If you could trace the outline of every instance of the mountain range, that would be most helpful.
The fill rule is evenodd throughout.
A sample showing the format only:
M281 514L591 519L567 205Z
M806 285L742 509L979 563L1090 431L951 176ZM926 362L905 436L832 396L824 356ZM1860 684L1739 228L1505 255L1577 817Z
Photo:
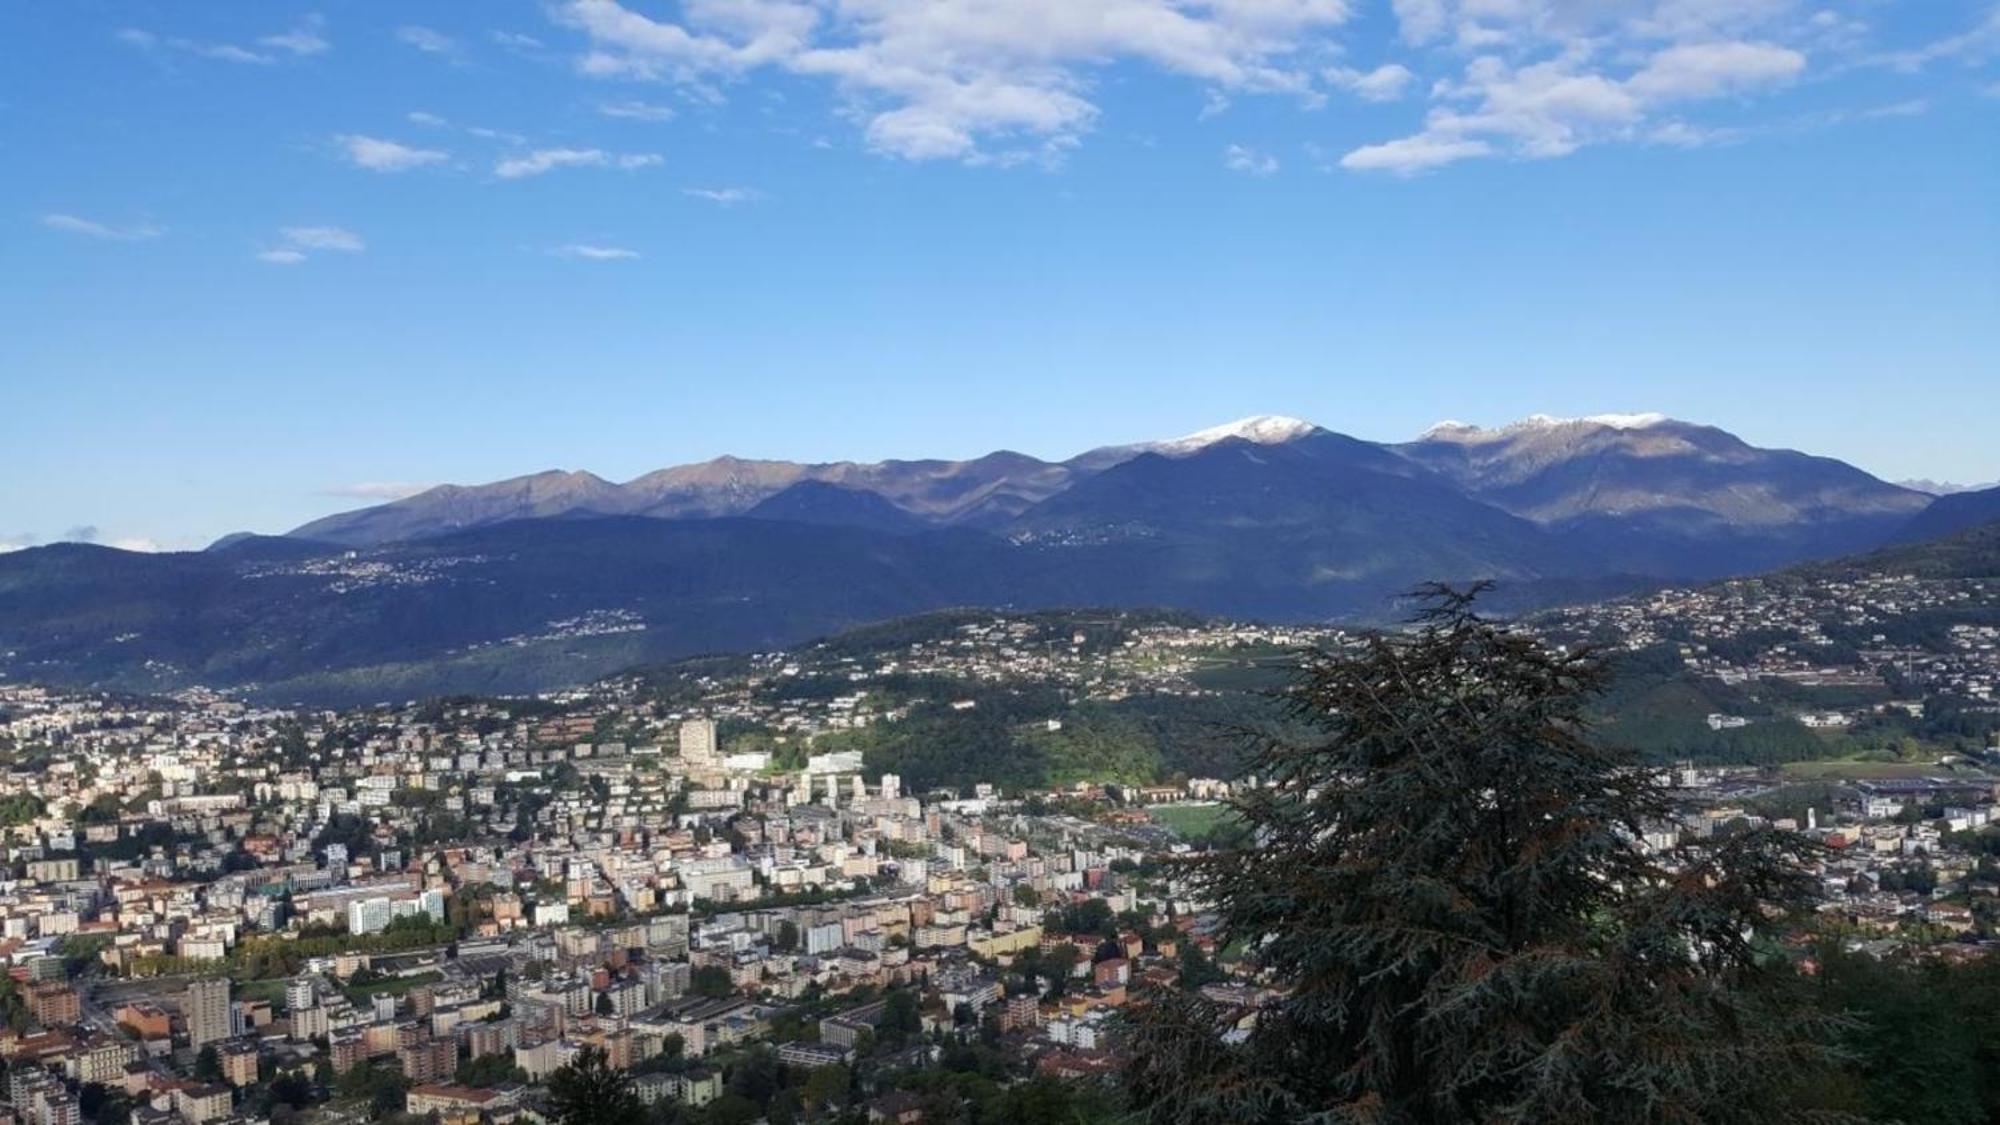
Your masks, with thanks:
M418 539L520 519L608 514L677 519L743 516L874 528L971 527L1017 536L1130 524L1130 503L1174 505L1171 494L1141 500L1137 479L1161 473L1161 460L1196 465L1160 486L1205 489L1204 465L1231 476L1230 460L1206 456L1218 448L1261 451L1272 489L1344 495L1357 505L1381 500L1416 481L1432 486L1419 510L1444 516L1466 498L1554 533L1583 569L1684 577L1760 569L1879 543L1934 501L1928 493L1884 482L1841 462L1786 450L1758 449L1719 429L1648 414L1560 418L1538 415L1496 430L1446 421L1410 443L1379 444L1346 437L1293 417L1256 416L1175 439L1098 448L1056 463L1005 450L971 460L805 463L728 457L658 470L620 484L581 471L550 471L479 486L442 485L398 501L312 520L289 536L355 547ZM1320 530L1341 536L1360 530L1321 520Z
M232 536L204 552L152 556L73 544L0 554L0 674L151 689L198 682L247 687L269 698L340 701L458 690L519 691L581 680L641 660L780 644L885 617L954 605L1153 606L1263 619L1380 620L1393 614L1397 595L1421 580L1497 579L1514 608L1594 596L1656 583L1726 576L1876 547L2000 514L2000 490L1938 498L1882 481L1837 460L1751 446L1722 430L1648 414L1563 419L1538 416L1495 430L1447 422L1404 444L1361 441L1291 417L1257 416L1176 439L1102 448L1055 463L1004 450L971 460L806 463L728 458L658 470L619 485L585 472L547 472L484 485L445 485L390 503L318 519L280 537Z

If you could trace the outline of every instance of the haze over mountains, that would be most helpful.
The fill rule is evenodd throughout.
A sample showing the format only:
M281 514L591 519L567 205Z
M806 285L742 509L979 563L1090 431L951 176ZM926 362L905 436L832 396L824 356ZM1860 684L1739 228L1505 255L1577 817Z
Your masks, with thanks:
M576 681L634 662L712 650L770 647L871 620L950 605L1155 606L1262 619L1379 620L1394 615L1395 596L1419 581L1494 578L1516 608L1783 566L2000 518L2000 490L1935 499L1828 458L1754 447L1719 429L1651 414L1566 419L1539 416L1495 430L1448 422L1399 445L1362 441L1290 417L1258 416L1172 440L1100 448L1057 463L1005 451L974 459L815 464L729 458L659 470L618 485L585 472L548 472L484 485L442 486L399 501L315 520L284 537L233 537L205 552L153 556L68 544L0 555L0 671L13 677L158 688L196 682L252 686L273 699L377 699L441 690L523 690Z

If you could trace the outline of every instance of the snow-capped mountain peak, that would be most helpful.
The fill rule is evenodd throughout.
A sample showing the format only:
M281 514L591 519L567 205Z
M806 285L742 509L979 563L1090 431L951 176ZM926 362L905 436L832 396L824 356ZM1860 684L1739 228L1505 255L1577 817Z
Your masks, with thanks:
M1257 444L1274 445L1293 441L1318 431L1320 427L1299 418L1279 415L1255 415L1172 439L1150 443L1143 448L1168 455L1191 453L1224 440L1239 439Z
M1614 413L1567 417L1536 413L1496 429L1491 429L1455 420L1440 421L1427 429L1420 435L1419 440L1485 440L1511 434L1576 426L1592 426L1618 430L1641 430L1651 428L1674 421L1667 415L1656 412Z
M1511 425L1507 429L1550 428L1580 424L1593 425L1622 430L1646 429L1670 421L1667 415L1657 412L1637 413L1611 413L1574 417L1558 417L1545 414L1534 414Z

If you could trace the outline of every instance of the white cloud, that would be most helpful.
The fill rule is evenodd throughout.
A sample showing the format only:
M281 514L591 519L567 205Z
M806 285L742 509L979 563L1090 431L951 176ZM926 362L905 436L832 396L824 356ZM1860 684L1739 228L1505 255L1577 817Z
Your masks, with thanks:
M527 143L527 139L521 134L482 126L467 126L465 132L483 139L500 141L514 145L522 145Z
M255 256L257 260L276 265L296 265L304 262L315 252L327 251L345 253L359 253L365 249L365 241L357 234L344 228L332 226L290 226L281 228L279 243L258 252Z
M1358 147L1339 159L1340 167L1358 171L1382 170L1407 175L1439 167L1461 160L1491 154L1491 146L1484 141L1460 139L1455 140L1421 134L1377 144Z
M449 36L430 28L417 25L406 25L398 28L395 33L397 40L422 52L447 56L455 55L458 50L458 43Z
M608 162L607 154L597 149L547 149L502 159L495 166L494 173L502 178L520 178L539 175L561 167L602 166Z
M386 173L400 172L445 161L449 155L442 151L409 146L392 140L363 135L346 134L334 138L348 160L356 166L367 170Z
M1350 68L1338 67L1328 69L1325 73L1327 80L1342 89L1347 90L1368 101L1379 102L1393 101L1402 97L1415 74L1400 63L1388 63L1366 72Z
M317 14L308 14L289 32L266 36L258 40L259 45L269 48L286 51L299 56L315 55L327 51L331 45L323 34L325 22L323 17Z
M29 549L37 544L37 537L31 533L18 533L9 535L0 535L0 554Z
M684 195L727 206L753 201L761 197L761 193L754 189L741 187L710 188L688 187L681 190Z
M1280 165L1277 157L1237 144L1231 144L1224 149L1224 166L1230 170L1256 176L1268 176L1278 171Z
M570 244L555 248L553 252L556 256L579 260L602 261L638 259L642 256L636 251L627 248L589 244Z
M1980 21L1964 32L1942 38L1913 49L1891 52L1879 57L1876 61L1898 70L1914 73L1934 62L1956 61L1968 64L1977 64L2000 54L2000 2L1989 6Z
M185 48L205 57L227 61L260 65L270 65L276 62L275 58L266 54L261 54L232 44L215 44L209 45L191 44Z
M108 545L119 550L146 553L159 553L163 548L158 542L152 539L143 537L128 537L112 540Z
M282 227L281 234L289 245L306 250L329 250L343 252L359 252L365 249L365 243L361 237L343 228L326 226L298 227Z
M122 43L144 51L170 50L210 59L255 65L272 65L277 61L275 57L232 44L203 43L178 37L164 37L143 29L125 28L118 31L115 37Z
M1858 116L1864 120L1873 120L1914 117L1926 114L1931 107L1928 99L1916 98L1888 104L1862 111Z
M322 490L324 495L342 498L383 501L400 499L426 491L435 485L427 483L365 481L332 486Z
M1449 14L1446 0L1392 0L1392 9L1397 18L1401 37L1410 44L1425 44L1437 39L1444 31L1449 21Z
M634 100L603 104L598 105L598 112L606 117L654 122L660 122L673 119L677 114L673 107Z
M537 176L559 168L572 167L611 167L633 169L660 165L664 159L657 154L614 154L598 149L581 149L560 148L538 150L502 159L495 164L494 173L505 180Z
M40 224L48 228L107 241L138 241L160 237L165 231L161 228L150 225L116 226L64 213L49 213L40 217Z
M1791 80L1805 68L1806 58L1796 51L1766 43L1724 42L1675 46L1659 52L1623 85L1631 94L1651 102L1693 98L1712 98Z
M836 87L871 150L905 159L1007 162L1055 158L1091 130L1099 111L1089 97L1093 73L1120 61L1137 61L1223 91L1283 93L1310 100L1320 95L1310 62L1337 49L1330 36L1350 17L1348 0L1007 0L858 0L838 4L800 0L686 0L678 23L649 17L614 0L568 0L555 9L558 22L582 32L590 44L576 62L583 74L671 81L693 89L767 66L825 79Z
M1698 148L1732 141L1744 136L1741 130L1716 128L1695 125L1684 121L1675 120L1665 122L1651 129L1646 138L1648 143L1683 148Z
M489 32L489 38L495 43L510 50L521 51L531 51L543 49L544 45L542 41L532 36L503 30L494 30Z
M405 116L407 120L414 124L430 127L446 127L449 123L447 119L439 115L423 111L412 111Z
M323 34L324 20L316 13L305 17L290 31L262 36L255 41L257 49L232 43L204 42L176 36L165 36L140 28L123 28L115 32L115 38L125 45L147 52L172 51L197 57L256 66L273 66L281 60L278 53L295 58L316 55L331 48Z
M1398 0L1395 7L1406 42L1436 45L1434 57L1457 60L1458 74L1435 82L1422 127L1410 136L1357 147L1340 160L1343 168L1410 174L1485 155L1537 159L1561 156L1590 145L1620 142L1695 145L1744 132L1668 116L1671 107L1724 99L1740 102L1794 82L1808 68L1807 46L1854 34L1851 21L1813 19L1789 0L1629 0L1616 4L1569 3L1565 0ZM1337 67L1328 78L1338 84L1345 75Z
M1390 0L1396 34L1373 69L1351 65L1340 37L1359 5L1350 0L695 0L642 6L630 0L552 0L553 22L578 36L573 62L583 75L673 83L684 96L713 99L759 71L822 79L870 151L900 159L1002 164L1058 161L1095 129L1101 115L1097 92L1114 68L1146 67L1197 85L1205 119L1245 97L1276 94L1315 107L1337 92L1384 104L1430 91L1422 117L1348 153L1343 166L1408 173L1477 157L1548 159L1598 144L1691 144L1770 131L1744 119L1752 103L1804 78L1811 68L1871 63L1915 69L1944 58L1974 63L2000 53L2000 3L1971 28L1896 55L1866 57L1868 0ZM601 113L644 118L646 103L605 102Z

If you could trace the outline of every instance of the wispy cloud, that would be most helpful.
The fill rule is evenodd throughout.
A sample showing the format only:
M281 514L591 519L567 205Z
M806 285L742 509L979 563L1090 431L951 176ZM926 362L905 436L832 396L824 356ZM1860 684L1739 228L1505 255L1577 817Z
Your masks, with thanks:
M294 55L305 56L320 54L330 49L331 45L324 35L325 19L315 13L306 15L291 31L262 37L257 41L260 46L288 52Z
M345 252L359 252L366 248L361 237L343 228L327 226L294 226L282 228L281 233L289 244L308 250L329 250Z
M448 159L448 154L440 150L421 148L382 138L356 134L344 134L333 138L345 158L357 167L381 173L395 173L442 162Z
M1665 143L1686 147L1741 133L1689 122L1681 115L1689 105L1726 99L1739 104L1790 85L1807 71L1808 53L1854 32L1839 20L1813 19L1786 3L1721 3L1651 0L1615 5L1565 5L1548 0L1495 4L1474 0L1396 0L1394 7L1405 43L1435 47L1434 58L1458 73L1433 82L1422 128L1411 135L1352 148L1339 162L1343 168L1409 176L1480 156L1546 160L1607 143Z
M560 168L583 167L634 169L660 165L664 159L656 154L613 154L600 149L557 148L538 150L501 159L494 167L495 174L505 180L538 176Z
M281 61L281 57L300 58L321 54L332 47L324 34L325 20L317 14L308 14L288 31L266 35L254 40L254 47L225 42L209 42L169 35L162 35L142 28L128 27L114 32L117 41L139 50L150 52L173 52L202 58L256 66L272 66Z
M1902 118L1920 116L1928 112L1931 107L1928 99L1916 98L1896 102L1862 111L1858 116L1865 120L1875 120L1893 118Z
M1277 157L1239 144L1230 144L1224 149L1223 160L1224 166L1229 170L1259 177L1272 175L1279 170L1280 163Z
M112 225L66 213L48 213L40 217L40 224L47 228L106 241L140 241L159 237L165 233L163 228L144 224L124 226Z
M1312 95L1315 79L1302 62L1338 49L1331 37L1351 16L1347 0L1233 0L1194 4L1176 0L1120 0L1114 5L1066 0L1010 0L1005 4L896 0L839 6L795 0L684 4L677 20L658 19L616 0L569 0L551 7L558 23L581 32L589 42L575 62L584 75L669 81L689 91L714 88L755 69L775 68L829 82L845 99L871 150L901 159L1001 164L1053 161L1093 129L1099 110L1089 97L1094 73L1119 62L1138 61L1232 94L1270 93L1303 98Z
M614 102L598 105L598 112L606 117L654 122L661 122L673 119L678 113L670 106L634 100Z
M1678 120L1672 120L1663 123L1652 129L1645 139L1650 144L1692 149L1734 142L1744 139L1746 135L1745 130L1701 126Z
M339 498L379 501L395 500L418 494L436 486L430 483L387 481L365 481L331 486L322 490L322 495Z
M755 189L744 187L724 187L720 188L698 187L686 187L681 190L684 195L725 206L731 206L756 200L762 198L762 193Z
M1891 52L1879 56L1873 61L1907 73L1919 72L1933 62L1956 61L1973 65L2000 55L2000 4L1991 4L1973 26L1964 31L1940 38L1913 49Z
M124 28L115 33L119 42L143 51L172 51L208 59L253 65L268 66L277 63L277 58L271 54L228 43L207 43L179 37L163 36L139 28Z
M430 28L418 25L406 25L398 28L394 34L397 40L422 52L447 57L456 57L460 49L456 39Z
M577 243L557 247L550 252L557 256L570 259L594 261L631 260L640 258L641 254L637 251L622 247Z
M276 265L295 265L305 262L316 252L359 253L366 249L364 239L352 231L337 226L289 226L280 229L278 244L259 251L255 256L257 260Z
M489 32L489 38L496 44L513 51L536 51L544 48L544 43L535 37L515 32L495 29Z
M1489 143L1483 140L1421 134L1362 147L1347 152L1338 162L1341 167L1355 171L1384 170L1407 175L1447 165L1464 159L1489 155L1494 151Z
M1551 159L1603 144L1685 143L1770 130L1750 117L1758 102L1844 62L1915 69L1945 58L1974 64L2000 54L2000 5L1983 0L1977 24L1896 55L1866 58L1870 24L1850 11L1869 4L1760 0L1390 0L1396 34L1370 66L1350 65L1349 27L1365 6L1356 0L871 0L742 0L640 5L629 0L551 0L553 22L579 36L572 61L581 75L665 83L686 97L716 97L760 71L825 81L871 151L896 158L996 165L1056 162L1097 128L1105 70L1141 65L1197 86L1209 116L1248 97L1278 96L1312 108L1341 93L1369 103L1423 102L1421 110L1366 144L1346 146L1339 167L1409 175L1476 158ZM1692 111L1706 104L1730 115L1726 122L1702 122ZM1255 173L1269 162L1252 158L1234 165ZM615 117L627 103L606 101L600 111Z
M1366 101L1385 102L1400 99L1414 78L1414 73L1400 63L1386 63L1368 72L1345 67L1329 68L1323 75L1334 86L1352 93Z

